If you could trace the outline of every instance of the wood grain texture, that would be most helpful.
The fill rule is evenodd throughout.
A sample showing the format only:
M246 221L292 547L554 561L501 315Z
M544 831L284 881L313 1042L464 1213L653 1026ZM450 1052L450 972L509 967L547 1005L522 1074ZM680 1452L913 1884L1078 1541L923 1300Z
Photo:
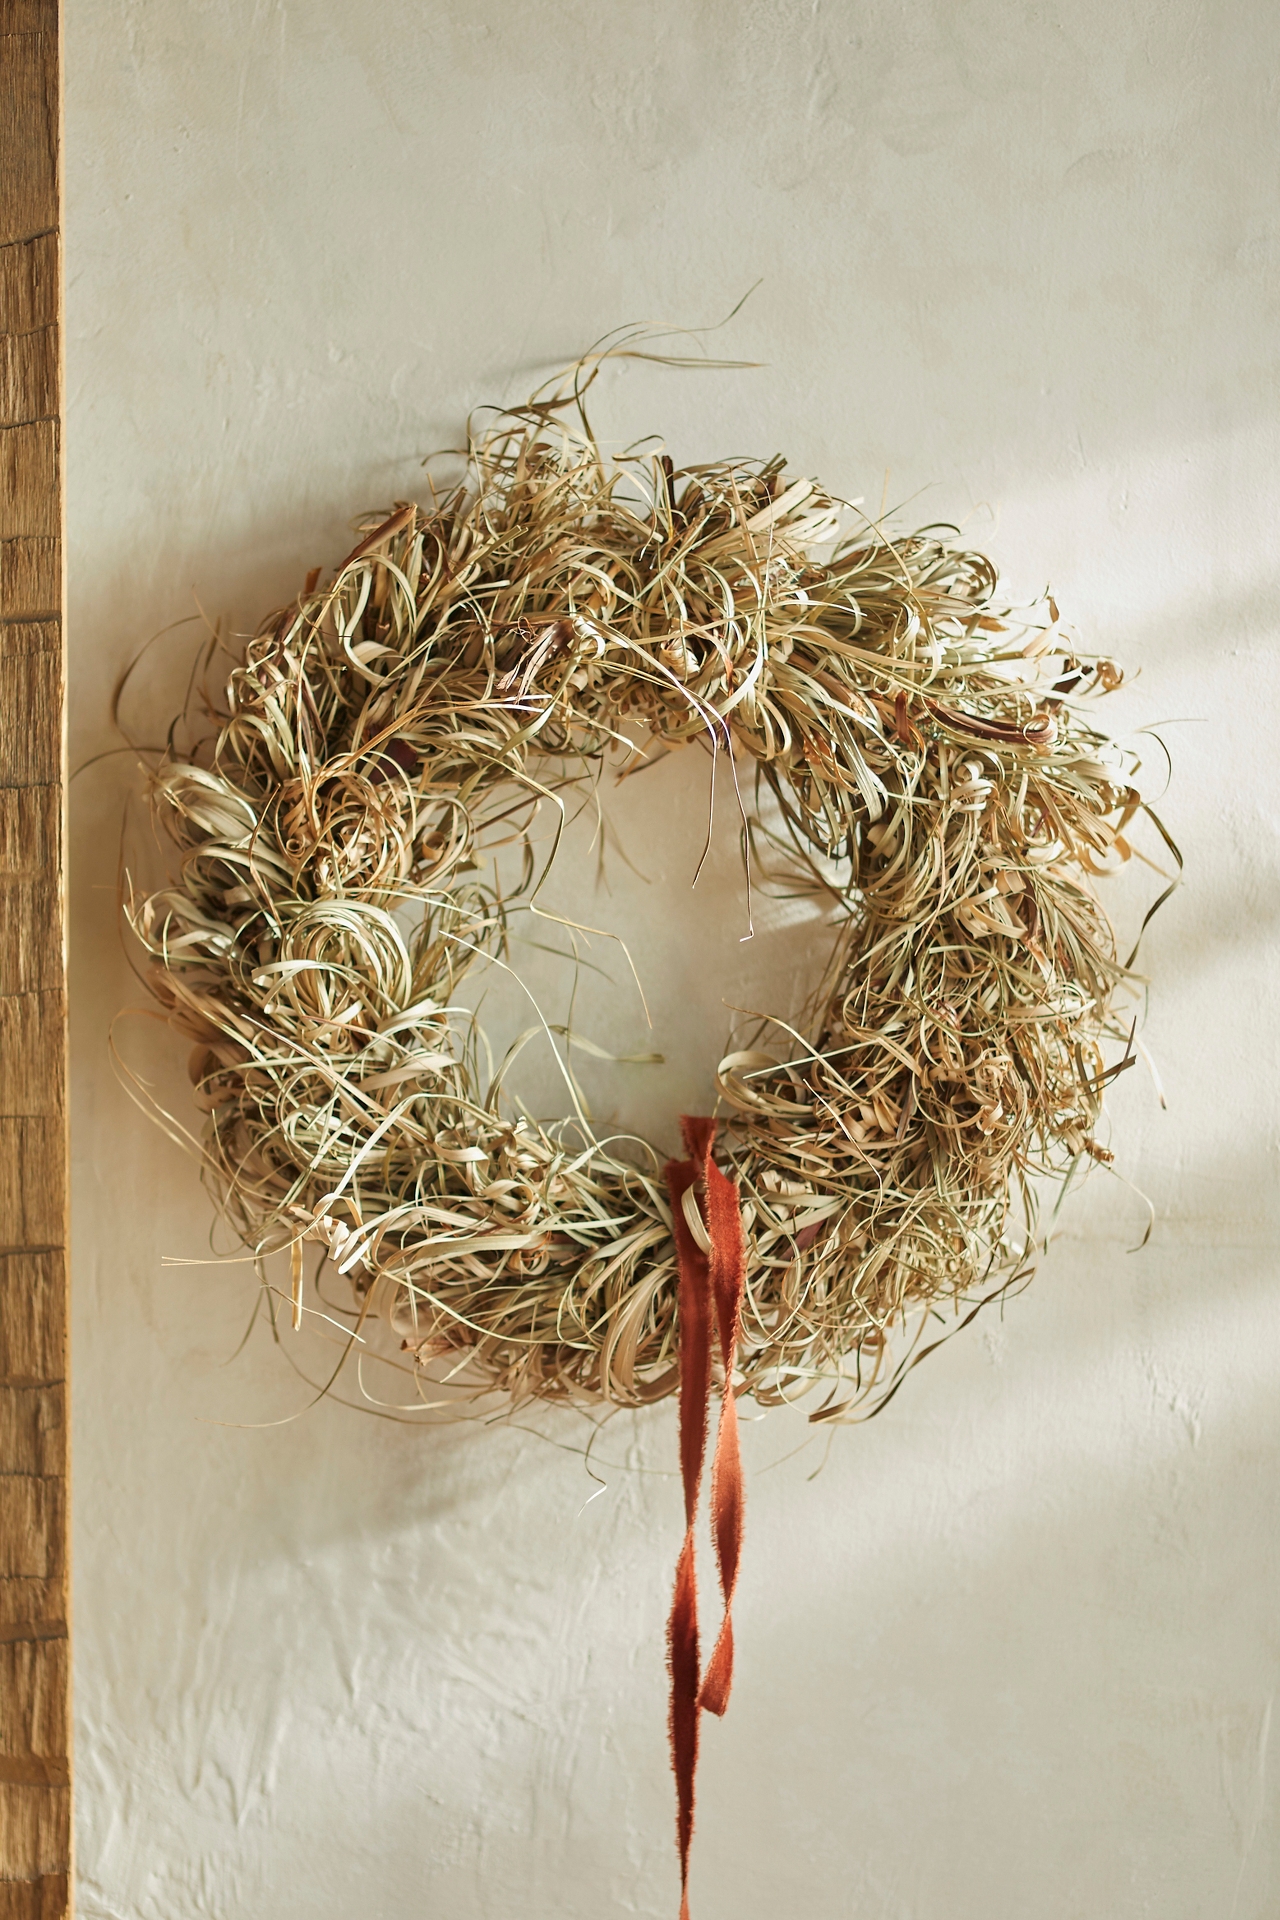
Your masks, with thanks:
M0 0L0 1533L0 1920L61 1920L71 1911L71 1868L66 1418L67 1230L66 1021L63 889L64 803L60 363L59 22L56 0Z

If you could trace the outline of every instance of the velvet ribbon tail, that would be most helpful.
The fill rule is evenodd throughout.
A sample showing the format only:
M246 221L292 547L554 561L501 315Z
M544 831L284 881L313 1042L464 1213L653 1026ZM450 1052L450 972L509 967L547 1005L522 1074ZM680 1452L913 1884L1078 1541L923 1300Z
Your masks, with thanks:
M669 1729L677 1796L677 1837L681 1877L680 1920L688 1920L688 1874L693 1825L700 1710L723 1715L729 1700L733 1669L732 1603L737 1581L743 1530L744 1495L733 1379L745 1276L745 1252L737 1188L710 1158L716 1127L714 1119L682 1117L682 1130L689 1159L666 1164L679 1274L680 1379L679 1384L680 1450L686 1529L678 1562L668 1632L668 1660L671 1683ZM723 1370L723 1392L711 1478L710 1516L723 1600L723 1622L705 1675L701 1674L697 1610L695 1526L706 1449L714 1332ZM697 1234L685 1206L690 1194L702 1232Z

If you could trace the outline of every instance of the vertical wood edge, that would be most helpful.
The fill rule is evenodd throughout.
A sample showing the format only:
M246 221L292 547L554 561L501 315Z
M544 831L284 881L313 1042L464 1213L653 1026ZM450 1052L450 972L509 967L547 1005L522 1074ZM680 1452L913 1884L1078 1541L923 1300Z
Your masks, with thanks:
M66 954L65 949L65 564L62 405L61 21L58 0L0 0L0 1875L0 1920L67 1920L73 1905L68 1611Z

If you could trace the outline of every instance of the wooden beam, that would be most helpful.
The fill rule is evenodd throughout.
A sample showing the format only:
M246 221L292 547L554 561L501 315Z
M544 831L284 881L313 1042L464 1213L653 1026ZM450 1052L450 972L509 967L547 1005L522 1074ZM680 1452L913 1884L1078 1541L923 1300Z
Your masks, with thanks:
M62 1920L71 1912L71 1866L66 1413L67 1239L66 1021L64 923L64 703L60 306L60 89L58 0L0 0L0 1920Z

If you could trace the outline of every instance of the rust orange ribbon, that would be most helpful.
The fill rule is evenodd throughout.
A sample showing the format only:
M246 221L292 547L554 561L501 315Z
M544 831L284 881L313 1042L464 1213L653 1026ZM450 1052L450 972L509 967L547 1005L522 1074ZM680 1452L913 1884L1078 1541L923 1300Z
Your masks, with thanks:
M669 1722L672 1765L677 1787L677 1834L681 1879L680 1920L689 1920L688 1881L701 1710L721 1716L728 1705L733 1673L732 1603L737 1580L743 1529L744 1496L733 1376L745 1275L745 1253L737 1186L722 1173L710 1156L717 1125L714 1119L683 1117L681 1123L688 1159L665 1166L679 1267L679 1428L686 1531L678 1562L668 1630L668 1659L671 1684ZM718 1335L723 1377L721 1407L711 1476L710 1517L723 1601L722 1625L705 1674L700 1669L694 1529L705 1457L712 1376L713 1332ZM685 1206L694 1208L704 1232L697 1234Z

